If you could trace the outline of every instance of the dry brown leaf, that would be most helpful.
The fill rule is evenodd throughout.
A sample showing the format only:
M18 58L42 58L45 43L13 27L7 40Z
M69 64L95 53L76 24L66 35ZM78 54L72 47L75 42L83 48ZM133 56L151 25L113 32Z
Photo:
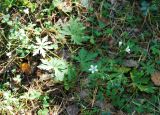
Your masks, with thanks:
M159 86L160 86L160 72L156 72L152 75L151 79L154 84L154 85Z
M20 67L22 72L28 75L31 74L31 68L29 64L27 63L22 63Z
M51 74L45 73L43 74L41 74L40 79L40 81L46 81L52 78Z

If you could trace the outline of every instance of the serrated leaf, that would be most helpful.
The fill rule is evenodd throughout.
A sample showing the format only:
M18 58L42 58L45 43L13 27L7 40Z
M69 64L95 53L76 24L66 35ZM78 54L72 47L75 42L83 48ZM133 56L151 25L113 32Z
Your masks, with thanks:
M62 25L62 29L60 33L63 35L71 36L71 41L73 41L73 43L80 45L81 45L83 41L86 41L86 39L84 35L84 30L85 28L78 18L76 19L72 17L68 22L67 24Z
M63 81L65 75L68 71L68 66L66 62L64 61L66 60L54 58L49 59L51 60L41 59L42 62L43 63L38 66L37 67L44 70L52 70L54 73L55 78L53 78L57 81Z
M155 88L153 86L147 85L137 85L137 87L141 90L139 91L143 91L147 93L154 93Z
M79 51L77 58L76 56L75 59L80 62L86 62L94 60L97 56L99 54L95 53L92 53L91 51L91 53L86 50L83 48Z
M50 44L53 43L48 41L48 36L45 36L45 37L41 39L38 37L36 37L36 41L37 41L36 45L34 45L33 49L34 47L33 56L34 56L38 54L41 54L44 58L46 54L46 50L48 50L53 49L53 45Z
M149 78L145 77L144 78L144 73L142 72L134 71L130 73L133 84L137 87L140 91L148 93L154 93L154 89L156 89L154 87L150 85L149 80Z
M79 61L82 69L82 70L86 71L88 67L92 64L91 61L92 61L97 57L98 53L89 52L83 48L79 51L79 52L77 57L74 57L74 59L78 61L78 63Z

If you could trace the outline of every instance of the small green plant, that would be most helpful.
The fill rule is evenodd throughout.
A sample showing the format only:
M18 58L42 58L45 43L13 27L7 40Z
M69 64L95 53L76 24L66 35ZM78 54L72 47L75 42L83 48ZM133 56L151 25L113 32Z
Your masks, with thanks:
M65 74L67 74L68 70L68 65L66 61L62 59L52 58L48 59L50 60L45 59L41 59L42 64L41 64L38 66L37 67L43 70L50 70L54 73L52 73L53 78L57 81L63 81Z
M92 60L93 62L98 55L97 53L88 52L88 51L83 48L79 51L79 52L77 57L74 57L74 59L80 63L81 70L84 71L88 71L89 66L92 64Z
M64 86L66 90L69 90L70 88L74 88L76 84L77 79L77 75L76 68L70 65L68 68L68 72L66 76L64 78Z
M19 97L22 99L29 100L33 100L37 99L37 101L40 97L41 96L41 92L38 91L34 89L30 88L28 92L25 93L21 96Z
M23 107L23 103L20 103L20 99L15 96L15 94L8 90L9 91L5 91L3 89L0 93L2 93L0 94L4 96L1 98L0 109L0 113L5 114L7 111L8 114L12 114L16 113L16 112L21 110Z
M45 115L49 113L49 111L46 107L45 109L41 109L38 111L38 115Z
M51 2L48 0L2 0L0 6L0 92L0 114L24 114L31 110L40 115L45 115L50 113L56 109L53 104L60 105L59 107L66 107L65 111L60 108L57 110L62 110L60 114L65 114L66 110L70 114L67 106L74 103L78 104L79 113L88 115L97 114L112 114L112 108L114 112L119 110L123 111L127 114L152 114L159 115L160 111L159 106L160 101L159 89L160 53L159 12L159 0L143 0L139 1L135 0L130 1L118 0L120 1L110 0L54 0ZM109 104L115 106L110 109L104 106ZM71 96L78 95L77 98L68 99ZM105 102L98 105L98 101ZM23 69L21 65L27 65ZM27 68L27 72L23 71Z
M80 19L72 17L71 17L69 21L65 24L62 25L62 29L60 33L63 35L68 36L72 37L71 38L71 41L75 44L81 45L83 43L81 42L87 41L87 36L86 38L84 33L85 27L84 28L83 23L80 22Z
M137 87L140 91L144 92L143 91L147 93L154 93L155 88L150 82L149 84L150 80L149 82L150 79L145 76L144 73L145 72L141 72L134 71L132 72L131 73L132 84L135 89Z
M36 45L33 46L34 51L33 52L33 56L38 55L36 54L41 54L44 58L46 55L46 50L48 50L53 49L53 45L50 45L53 43L48 41L48 36L47 36L41 39L38 37L36 37L36 41L37 41Z

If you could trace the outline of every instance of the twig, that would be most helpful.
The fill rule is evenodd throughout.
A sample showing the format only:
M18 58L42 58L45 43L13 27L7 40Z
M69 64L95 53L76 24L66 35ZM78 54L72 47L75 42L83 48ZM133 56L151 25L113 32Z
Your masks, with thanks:
M94 104L96 99L96 95L98 90L98 87L96 87L93 93L93 97L91 106L92 108Z

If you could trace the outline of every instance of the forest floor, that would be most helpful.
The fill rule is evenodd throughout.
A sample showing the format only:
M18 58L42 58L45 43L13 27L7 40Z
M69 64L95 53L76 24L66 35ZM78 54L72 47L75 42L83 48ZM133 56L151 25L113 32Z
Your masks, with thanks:
M140 0L142 1L134 0L50 0L4 0L0 5L0 114L15 115L24 114L29 115L33 114L44 115L50 114L53 115L125 115L129 114L136 115L160 115L160 26L160 5L158 0Z

